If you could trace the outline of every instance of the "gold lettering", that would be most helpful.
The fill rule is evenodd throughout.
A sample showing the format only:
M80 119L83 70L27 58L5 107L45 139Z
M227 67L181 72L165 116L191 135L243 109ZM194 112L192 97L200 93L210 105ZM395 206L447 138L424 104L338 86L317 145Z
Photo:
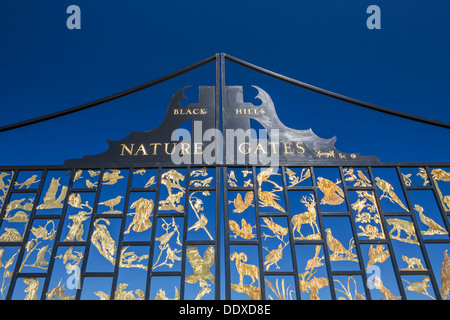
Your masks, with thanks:
M203 143L194 143L194 153L192 154L203 154L203 150L202 149ZM199 150L200 147L200 152Z
M250 152L249 147L247 151L248 152L244 152L242 149L242 147L245 143L245 145L249 146L249 143L245 142L243 143L241 143L238 147L238 151L239 149L240 153L245 154L249 154Z
M198 115L200 110L198 109L194 109L193 112L194 115Z
M179 114L179 110L178 109L174 109L174 113L172 114L177 115Z
M242 109L236 109L236 114L242 114Z
M284 148L285 154L293 154L294 152L295 151L291 150L292 146L292 142L284 142Z
M265 109L261 108L260 110L260 114L263 115L265 114Z
M189 150L190 148L190 144L188 143L181 143L181 149L180 154L183 155L184 153L185 152L187 153L185 154L190 154Z
M156 155L157 153L157 146L161 145L161 143L151 143L149 144L150 148L151 146L155 147L153 149L153 153L151 154Z
M275 145L279 145L279 142L271 142L267 143L271 146L271 150L272 154L277 154L277 149L273 146Z
M300 154L304 154L306 150L303 148L305 147L303 147L301 142L297 142L296 144L297 150L298 148L297 153Z
M261 151L265 154L267 154L267 153L262 146L261 143L258 143L258 144L254 152L254 154L257 154L258 150L263 150Z
M142 154L143 155L148 155L145 149L143 144L141 144L138 149L134 155L134 156L138 155L138 154L141 150Z
M206 109L200 109L200 114L204 115L207 114Z
M121 144L122 148L122 151L121 156L125 155L124 154L124 151L128 152L129 155L132 155L134 146L134 144L131 144L131 149L126 146L125 144Z
M168 147L169 143L164 143L165 147L165 152L168 156L170 154L171 155L174 153L175 149L176 143L173 143L173 147L171 152L169 153L168 151Z

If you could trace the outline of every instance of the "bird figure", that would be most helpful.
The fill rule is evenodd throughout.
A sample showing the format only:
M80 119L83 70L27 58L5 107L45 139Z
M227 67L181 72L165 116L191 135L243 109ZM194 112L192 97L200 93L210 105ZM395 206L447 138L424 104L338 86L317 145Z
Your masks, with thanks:
M381 244L377 244L374 248L373 245L370 246L368 254L369 260L367 264L366 269L370 268L373 265L378 262L379 263L384 263L389 257L390 256L389 251L385 251L385 246Z
M155 180L155 176L152 176L146 183L144 187L145 188L147 188L155 184L156 183Z
M305 269L306 271L311 269L312 270L321 266L323 266L323 264L320 260L324 259L324 257L323 256L319 258L319 254L321 249L321 245L316 245L315 254L315 256L307 261L307 263Z
M48 246L48 245L45 246L39 249L37 255L36 260L32 266L34 267L38 267L42 268L46 267L49 263L49 262L45 260L45 255L48 250L51 254L51 248L49 251Z
M343 191L337 184L341 183L338 179L336 183L335 183L330 180L326 179L322 177L317 177L318 181L317 185L320 190L324 193L324 197L321 200L320 204L338 205L344 202L344 193Z
M80 179L84 178L81 176L83 172L84 171L80 169L78 170L77 170L74 176L73 181L74 182L79 179Z
M105 224L99 224L100 221L104 221L108 225L110 225L110 221L106 219L102 218L95 221L94 224L95 229L91 237L91 243L98 249L99 253L103 256L114 265L115 264L115 260L114 256L116 252L117 248L115 242Z
M252 203L254 198L253 193L252 191L248 191L245 196L244 200L243 201L242 196L239 192L236 197L233 201L229 201L229 203L233 203L235 207L236 208L232 211L235 213L241 213L246 210L249 206L254 206Z
M186 254L189 262L193 270L193 273L185 277L185 282L192 284L199 282L199 286L203 288L209 286L208 282L205 280L209 280L214 284L214 277L210 270L215 260L215 251L213 246L209 246L205 251L203 255L203 260L200 255L196 246L187 247Z
M371 182L368 178L363 172L362 170L357 170L357 174L360 179L361 179L362 185L363 186L371 186Z
M384 286L379 276L376 276L374 281L370 281L375 287L376 288L380 291L384 298L381 298L381 300L397 300L401 298L400 296L396 296L391 293L389 289Z
M36 175L32 175L31 177L26 180L22 183L15 182L15 186L19 186L19 190L20 189L25 185L27 190L31 185L40 181L41 180L36 180L38 176Z
M252 174L252 170L249 170L248 167L244 170L242 170L243 177L247 177L247 175Z
M86 179L85 184L86 182L86 186L90 189L91 189L95 187L97 187L98 183L99 182L92 182L88 179Z
M97 204L102 205L104 205L110 208L110 211L103 213L121 213L121 211L114 211L114 206L118 205L123 197L124 196L118 196L116 197Z
M429 230L420 232L423 234L448 234L448 232L441 226L432 219L428 217L423 214L424 208L417 204L415 204L414 208L419 214L420 221L424 224L429 227Z
M72 206L72 207L81 209L82 207L81 200L81 196L78 192L78 194L73 193L69 195L68 203Z
M262 191L260 186L258 189L259 206L264 207L272 207L282 212L285 212L285 210L280 204L275 201L280 200L280 198L277 194L273 193L276 191Z
M278 261L282 259L282 252L284 248L284 246L280 243L277 249L274 249L270 251L266 248L263 248L270 252L266 255L264 264L266 267L266 271L268 271L271 265L275 264L277 269L281 269L280 268L277 263L278 263Z
M253 239L256 235L252 233L253 228L255 228L255 226L251 226L251 224L247 223L245 219L242 219L241 222L242 227L240 227L238 223L233 220L229 220L229 224L230 230L234 232L235 234L230 237L232 237L237 238L238 236L248 240Z
M353 248L352 242L353 238L350 242L350 244L349 249L346 249L339 240L338 240L333 236L331 231L329 227L325 230L326 232L326 240L328 247L333 253L334 254L330 255L330 260L335 260L333 261L339 260L341 260L337 258L345 258L346 255L349 259L349 260L353 259L357 257L357 255L351 252L352 247ZM345 255L343 257L339 257L340 253L341 254Z
M380 200L385 197L389 199L392 203L396 203L400 206L405 210L409 212L407 208L402 202L399 197L395 194L393 186L386 181L377 177L375 178L377 187L381 189L384 193L380 196Z
M207 225L208 221L208 220L204 214L200 214L200 217L197 222L195 222L192 226L188 228L188 231L192 230L197 231L201 228L203 228Z

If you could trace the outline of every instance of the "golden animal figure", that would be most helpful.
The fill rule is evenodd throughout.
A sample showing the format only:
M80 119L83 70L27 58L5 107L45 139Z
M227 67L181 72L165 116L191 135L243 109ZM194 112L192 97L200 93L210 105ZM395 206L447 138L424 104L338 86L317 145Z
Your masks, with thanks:
M233 252L233 253L230 258L231 261L235 260L235 263L237 271L239 275L240 280L239 281L239 286L243 286L243 280L245 275L249 276L252 280L251 284L248 286L252 286L255 281L258 281L258 285L260 280L259 275L259 269L257 266L245 263L247 260L247 256L245 253L241 252L242 253Z
M98 183L99 182L92 182L88 179L86 179L85 184L86 182L86 186L90 189L97 187Z
M229 187L238 187L237 183L237 179L236 179L234 170L231 170L229 174L228 172L228 179L227 181L229 185Z
M423 280L419 282L417 282L411 283L403 278L401 279L409 284L405 289L406 290L418 293L419 294L423 294L429 297L434 300L436 299L428 293L427 289L431 286L427 283L431 280L430 279L428 276L425 276Z
M386 181L378 177L375 178L377 187L383 191L382 195L380 196L380 200L384 198L388 198L392 203L396 203L406 211L409 212L408 208L407 208L396 194L394 190L393 186Z
M177 287L175 285L175 291L174 298L168 298L165 291L161 289L159 289L154 300L166 300L164 301L171 300L180 300L180 297L179 292Z
M376 263L384 263L390 256L390 254L388 250L385 251L385 246L381 244L377 244L375 248L371 243L368 253L369 260L367 264L366 269L370 268L370 267Z
M208 280L214 283L214 276L211 272L210 269L213 265L215 261L215 251L213 246L209 246L205 251L203 255L203 260L200 255L196 246L187 247L186 254L189 262L193 270L193 273L185 277L185 282L192 284L199 282L200 287L203 288L209 287L211 285L205 280Z
M60 186L61 186L60 181L59 183L60 178L56 179L52 178L50 185L44 197L43 202L43 203L38 206L37 207L38 211L40 209L49 209L62 208L63 206L63 202L65 198L67 191L67 186L62 186L59 196L57 198L57 193Z
M342 244L342 243L333 236L331 231L328 227L325 231L326 231L326 241L329 249L334 252L330 255L330 260L335 261L346 260L358 262L357 255L352 252L352 251L354 247L354 242L353 238L351 238L349 243L349 247L347 250Z
M196 216L197 220L192 226L188 228L188 231L195 230L193 231L198 231L199 229L203 229L206 233L208 236L210 240L214 240L213 237L207 228L208 220L204 214L199 212L204 210L203 204L203 200L201 198L194 196L198 191L194 191L189 197L189 203L194 212ZM202 194L208 196L206 195L210 195L209 191L203 191Z
M440 291L442 298L442 299L446 300L448 298L450 289L450 257L447 252L449 251L445 249L444 254L444 258L441 264L440 277L441 275L441 287Z
M242 227L240 227L238 223L233 220L229 220L229 224L230 230L234 232L234 235L229 236L232 237L237 238L238 236L245 239L249 240L255 238L256 236L252 230L257 226L251 226L251 224L247 223L245 219L242 219L241 222Z
M286 167L285 169L287 176L288 174L288 179L290 184L289 187L293 187L302 182L308 178L311 177L311 173L309 168L303 168L300 174L300 177L297 176L297 173Z
M249 170L248 167L246 169L241 171L243 175L244 178L248 176L247 175L251 174L250 175L253 173L252 170Z
M144 270L148 270L148 268L145 264L140 263L141 261L149 258L149 255L143 255L139 256L134 252L126 252L127 249L128 251L129 246L124 246L126 247L123 247L120 254L120 258L119 267L122 268L139 268Z
M303 213L297 214L292 217L291 222L293 226L293 234L297 231L300 235L300 237L294 237L294 239L314 239L318 240L321 239L321 236L319 228L316 222L317 215L316 208L316 203L313 197L309 196L307 199L305 195L300 201L302 203L306 206L307 210ZM312 230L312 235L305 237L301 232L301 227L305 224L309 224Z
M235 208L233 211L235 213L241 213L245 211L248 207L253 206L254 206L252 202L254 198L253 191L248 191L245 196L244 200L243 200L241 195L239 192L236 197L233 201L229 201L229 203L233 203Z
M261 172L257 175L258 189L258 193L259 205L262 207L272 207L282 212L285 212L285 209L279 204L277 202L281 198L274 192L282 191L283 187L279 186L276 182L269 180L271 175L279 175L278 173L274 173L272 167L271 167ZM262 183L267 182L273 184L275 188L270 191L262 191Z
M151 187L152 185L156 184L155 177L156 176L151 176L153 177L150 177L148 181L146 183L144 187L145 188Z
M272 207L282 212L285 212L285 210L281 205L276 202L281 199L280 198L280 197L273 192L275 191L262 191L260 186L258 189L259 206L264 207Z
M68 225L69 231L65 239L63 240L66 242L71 242L75 239L78 241L84 241L82 238L84 231L83 222L89 219L89 215L90 215L92 211L89 213L85 211L81 211L74 215L70 215L67 219L72 220L72 224Z
M450 211L450 195L443 196L442 191L441 191L439 186L438 181L450 182L450 172L446 172L445 170L439 168L437 169L433 169L431 172L432 177L435 182L436 189L438 193L440 199L445 211Z
M413 270L418 270L423 271L427 270L423 265L421 261L421 259L413 257L407 257L406 255L402 255L402 260L408 264L407 268L403 268L399 270L408 270L406 271Z
M127 214L134 217L124 234L130 234L131 229L135 232L143 232L147 230L152 226L152 222L150 220L154 207L154 203L152 199L139 198L139 199L133 202L130 208L135 209L134 213Z
M344 201L344 193L342 189L337 185L341 183L341 181L337 179L336 183L322 177L318 177L317 180L318 180L317 185L324 195L324 196L321 200L320 204L337 205L342 204Z
M67 294L65 294L63 293L67 290L63 287L65 286L60 284L63 282L61 278L57 286L57 287L54 288L50 290L46 293L46 296L48 300L57 300L57 298L61 300L73 300L75 299L75 295L71 297Z
M135 291L131 290L126 291L125 289L129 286L125 283L119 283L117 287L116 292L115 290L114 300L144 300L144 292L140 289L136 289Z
M415 231L413 223L409 221L397 218L386 219L387 224L392 226L392 228L390 232L389 233L392 238L403 242L416 244L419 245ZM407 234L407 238L402 238L401 235L401 231L403 231ZM397 235L395 236L392 234L396 231L397 231Z
M100 173L99 169L98 171L97 171L90 169L89 168L88 172L90 176L90 177L94 177L99 175Z
M428 217L423 214L424 208L417 204L415 204L414 208L419 214L420 221L428 227L429 229L425 231L421 231L422 236L423 235L432 235L436 234L445 235L449 233L441 226L432 219Z
M310 292L310 300L320 300L320 298L318 294L320 289L325 288L323 287L329 286L329 282L327 278L321 277L318 278L313 275L317 272L317 270L313 272L307 271L303 273L299 274L299 287L301 292ZM311 279L312 276L314 276L313 278Z
M379 276L376 276L374 280L373 281L367 280L375 286L375 288L379 290L383 296L385 298L381 298L381 300L397 300L401 298L402 297L393 295L389 289L385 287Z
M27 285L27 286L24 291L25 292L27 293L24 299L25 300L37 300L37 292L39 288L40 283L38 282L40 281L35 278L29 277L23 279L23 283Z
M5 227L4 229L4 233L1 235L0 236L0 242L20 242L23 240L22 236L16 229L12 228Z
M115 266L115 260L114 256L117 250L115 242L105 224L98 224L102 221L109 225L110 225L110 221L103 218L95 220L94 225L95 229L91 237L91 243L98 249L99 253L103 256Z
M100 205L104 205L110 208L110 210L108 211L103 212L103 214L120 214L123 212L119 210L114 210L114 207L120 203L123 198L123 196L120 196L120 195L116 197L105 201L103 202L97 203Z
M283 237L287 235L288 233L288 228L283 227L272 220L272 217L268 218L264 217L262 218L265 223L265 225L261 225L261 227L266 227L270 229L274 235L272 236L268 235L264 233L263 235L265 240L269 237L276 237L280 240L283 241Z
M279 265L278 267L278 262L282 259L283 255L283 250L286 245L284 246L280 243L277 249L274 249L269 251L267 248L263 247L268 253L265 257L264 265L266 266L265 270L268 271L270 267L270 266L275 265L277 269L280 269Z
M15 182L14 186L18 186L19 188L20 189L25 186L27 190L32 184L34 184L40 182L40 180L36 180L38 176L39 175L32 175L31 177L27 179L22 183Z
M312 270L315 268L325 265L320 261L325 258L323 257L325 256L319 257L319 254L321 250L321 245L316 245L314 257L308 260L305 269L306 271L311 270Z
M124 176L120 175L121 171L116 169L112 169L110 173L106 171L103 173L102 182L103 185L113 185L117 183L118 181L119 180L124 178Z

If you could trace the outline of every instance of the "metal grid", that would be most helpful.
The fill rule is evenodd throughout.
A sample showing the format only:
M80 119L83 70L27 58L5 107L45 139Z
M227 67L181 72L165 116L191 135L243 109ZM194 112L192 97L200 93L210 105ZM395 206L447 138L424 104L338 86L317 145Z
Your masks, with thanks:
M275 189L280 196L277 202L284 208L285 212L272 208L272 212L261 211L267 204L258 193L259 174L268 168L248 167L229 167L224 169L225 255L226 299L342 299L446 299L448 294L448 267L447 250L450 249L448 212L444 206L445 193L437 185L448 183L436 176L438 172L432 171L437 168L446 172L445 164L385 164L363 168L358 167L368 180L364 185L352 184L349 173L351 169L356 176L357 168L340 167L281 167L282 189ZM319 238L298 237L293 217L300 212L295 205L297 192L310 193L316 202L314 206L315 220L320 231ZM333 205L326 204L323 186L319 186L319 171L327 169L338 171L339 187L342 191L342 205L348 209L329 210ZM433 218L438 224L433 231L424 224L415 207L418 202L411 200L411 193L432 192L432 200L438 209ZM409 211L403 210L394 200L391 205L398 206L398 210L386 208L385 201L390 199L378 185L380 181L375 170L392 170L396 176L390 176L398 181L394 190ZM368 204L367 199L373 194L372 216L379 214L378 231L384 232L384 236L361 236L361 217L368 209L357 211L358 204ZM286 171L295 169L310 170L310 185L299 184L290 187L291 176ZM243 200L246 192L253 192L255 201L242 212L232 213L237 207L233 203L239 192ZM410 169L425 173L429 182L425 185L413 185L402 171ZM236 177L235 183L228 183L231 171L233 177L242 170L252 172L252 186L243 187ZM230 220L250 219L251 214L255 214L254 225L247 223L247 239L242 238L242 229L231 227ZM263 250L265 239L271 236L265 218L277 223L278 227L272 225L272 229L279 232L276 240L268 250ZM395 219L410 220L409 226L414 226L414 234L407 236L404 229L393 230ZM328 243L327 228L333 232L331 236L341 242L347 252L343 253ZM277 243L289 243L282 250L282 258L265 253L277 248ZM339 235L336 221L346 221L348 225L347 236ZM256 267L259 273L259 281L253 281L249 268L242 268L242 263ZM239 269L234 252L246 252ZM366 253L369 246L385 252L383 259L373 251ZM305 247L321 247L314 258L313 250L305 254ZM306 220L300 225L304 233L312 230ZM357 193L368 195L364 201L354 199ZM422 202L423 213L429 214L433 211ZM412 247L417 254L420 261L409 256ZM275 260L279 264L288 260L288 266L269 265ZM354 240L352 247L347 242L350 237ZM252 259L250 247L255 247ZM287 230L285 236L280 230ZM372 222L365 225L378 225ZM322 268L322 273L315 274ZM254 204L254 212L250 210Z
M93 168L91 173L97 174L89 188L73 185L78 173L89 177L88 171L53 166L44 168L27 167L1 170L4 184L1 212L1 241L3 277L2 299L92 299L96 298L109 299L118 298L155 299L158 294L161 299L189 299L202 288L206 299L219 299L220 284L218 280L219 260L219 223L220 213L218 168L213 167L206 169L211 183L191 184L190 175L199 168L174 168L183 172L185 177L181 184L184 190L178 209L162 211L162 196L161 187L165 188L163 174L173 168L145 168L156 173L154 184L146 188L132 184L138 177L137 171L144 168ZM192 273L187 252L191 247L198 248L214 247L214 256L210 270L214 278L200 286L186 282L187 272ZM210 194L210 210L204 214L212 223L208 224L209 232L215 237L188 237L195 231L189 223L196 222L189 197L195 192ZM108 182L114 181L114 170L119 170L120 179L124 181L121 196L122 210L99 212L103 202L102 191L111 186ZM134 217L144 211L151 225L147 230L147 236L134 241L132 237L123 237L127 227L130 231L130 216ZM137 274L145 271L138 289L123 283L118 278L123 269ZM151 290L152 279L177 279L177 289L156 288ZM147 212L132 205L136 198L145 195L155 203ZM171 231L180 243L175 250L168 245ZM38 175L29 186L19 184L34 175ZM82 222L73 230L68 230L76 223L75 210ZM96 291L87 292L90 282L98 284ZM155 262L157 251L161 259L157 260L164 270L159 271ZM51 200L63 195L63 186L67 188L63 199L56 202ZM108 242L108 235L113 240L115 249ZM165 226L170 232L163 233L160 226ZM105 228L109 231L103 234L96 231ZM194 286L187 294L186 285ZM62 259L66 270L61 271ZM76 230L71 237L67 233ZM94 237L97 241L98 249L94 243ZM130 233L139 234L132 229ZM101 269L106 263L106 270ZM61 180L68 182L65 186ZM54 214L46 211L57 211ZM17 238L18 233L23 241ZM109 173L111 180L106 178ZM82 209L85 214L80 216Z

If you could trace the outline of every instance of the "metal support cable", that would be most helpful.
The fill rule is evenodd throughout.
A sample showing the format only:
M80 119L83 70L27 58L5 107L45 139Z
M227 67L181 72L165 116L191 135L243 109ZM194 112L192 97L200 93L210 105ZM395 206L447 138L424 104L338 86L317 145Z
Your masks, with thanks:
M288 77L271 71L252 64L237 58L224 54L225 59L233 62L253 70L275 78L302 88L322 94L336 99L373 110L419 122L445 128L450 129L450 123L443 122L430 119L382 107L377 105L352 98L311 85Z
M140 85L134 87L108 96L103 98L74 107L38 117L4 126L0 127L0 132L3 132L23 127L45 121L53 119L74 113L120 98L139 91L153 86L188 72L204 65L216 59L218 55L214 55L210 57L179 70L164 76Z

